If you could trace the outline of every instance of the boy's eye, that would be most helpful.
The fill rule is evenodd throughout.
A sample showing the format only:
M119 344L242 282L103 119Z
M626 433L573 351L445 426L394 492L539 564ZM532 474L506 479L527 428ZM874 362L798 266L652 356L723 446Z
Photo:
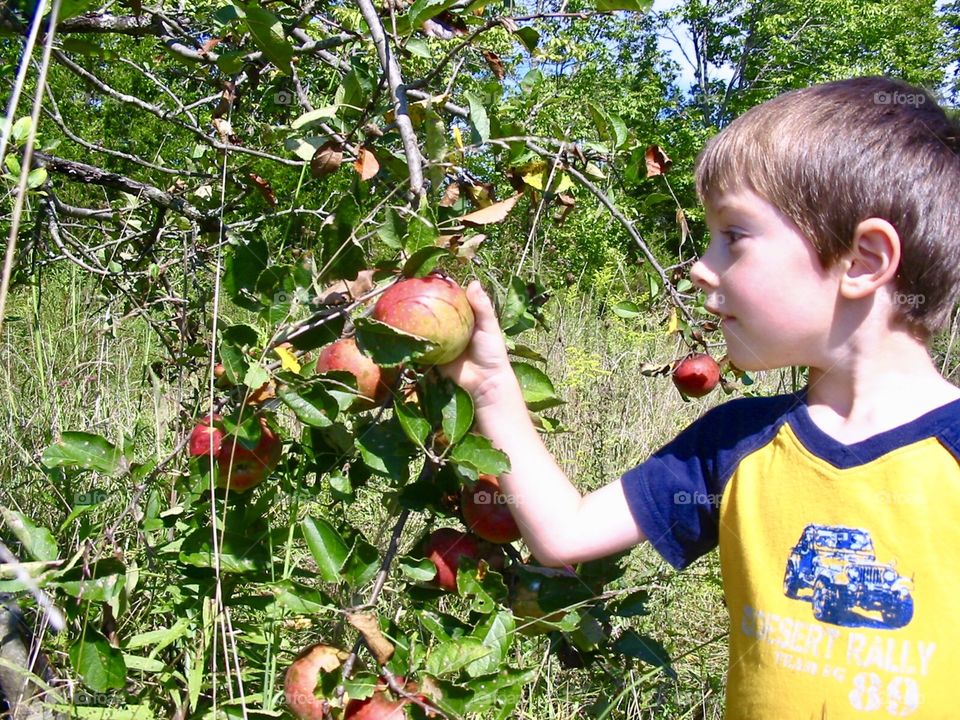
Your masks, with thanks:
M733 244L744 237L745 235L735 230L727 230L724 234L727 239L729 244Z

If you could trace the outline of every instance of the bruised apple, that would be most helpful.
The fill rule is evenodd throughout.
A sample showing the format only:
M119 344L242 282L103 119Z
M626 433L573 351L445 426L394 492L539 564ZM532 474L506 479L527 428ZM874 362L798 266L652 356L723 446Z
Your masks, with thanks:
M323 644L316 644L303 650L288 667L284 682L284 693L287 704L294 715L301 720L324 720L329 717L330 704L325 700L316 696L315 692L321 672L328 673L337 671L349 655L344 650Z
M270 427L265 417L261 416L259 420L261 431L260 439L255 447L251 449L246 447L233 435L225 438L216 457L219 468L217 486L223 488L229 487L232 492L245 492L261 483L279 463L282 449L280 439Z
M198 419L197 424L193 429L189 438L188 445L189 455L195 457L216 456L221 449L225 435L223 430L210 424L210 415ZM219 422L222 417L216 413L213 417L214 423Z
M359 349L354 338L341 338L323 348L316 363L316 372L323 373L330 371L347 371L356 378L359 396L353 405L353 409L364 409L381 404L389 397L392 382L397 374L384 371Z
M454 360L465 350L472 336L475 321L472 309L464 291L453 279L437 274L430 274L424 277L400 280L383 293L374 307L372 318L398 330L424 338L434 344L435 348L422 355L416 362L423 365L445 364Z
M479 547L475 539L469 534L450 528L441 528L431 533L423 547L423 553L435 566L437 571L434 581L436 585L445 590L452 592L457 591L457 572L461 559L465 557L472 560L477 560L480 555Z
M701 353L690 355L682 360L675 366L672 376L673 381L678 390L685 396L697 398L705 396L715 388L719 380L720 375L718 363L709 355Z
M508 497L500 492L499 480L493 475L480 475L478 482L472 488L464 486L461 495L461 510L465 524L477 536L492 543L503 544L520 539L521 533L508 506Z
M345 709L344 720L405 720L407 716L403 707L411 702L405 699L393 700L384 692L379 690L367 698L350 700L347 704Z

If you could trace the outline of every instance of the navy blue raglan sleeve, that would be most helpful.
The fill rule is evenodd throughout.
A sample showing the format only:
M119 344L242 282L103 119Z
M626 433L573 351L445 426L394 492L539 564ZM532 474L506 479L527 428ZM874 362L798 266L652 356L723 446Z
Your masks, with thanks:
M768 443L786 417L802 400L796 394L772 397L737 399L716 407L692 424L642 464L626 472L621 479L628 505L638 525L653 547L675 568L682 569L715 547L718 541L719 507L725 485L743 457Z

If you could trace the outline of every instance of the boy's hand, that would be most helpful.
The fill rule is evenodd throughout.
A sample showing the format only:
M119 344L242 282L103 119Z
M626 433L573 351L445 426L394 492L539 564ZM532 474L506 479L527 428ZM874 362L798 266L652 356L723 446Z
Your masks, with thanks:
M491 404L505 392L511 394L514 388L519 392L519 388L508 358L507 350L495 311L489 298L478 281L472 281L468 286L466 292L475 316L475 328L469 345L464 353L454 361L440 368L441 373L455 382L470 393L478 407Z

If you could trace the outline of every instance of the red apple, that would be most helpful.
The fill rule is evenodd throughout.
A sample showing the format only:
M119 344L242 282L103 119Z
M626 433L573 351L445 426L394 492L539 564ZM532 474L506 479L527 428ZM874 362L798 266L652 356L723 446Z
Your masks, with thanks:
M372 317L401 331L422 337L432 342L436 347L419 358L417 362L423 365L446 364L457 358L467 346L472 336L475 321L472 309L465 293L454 280L438 274L431 274L421 278L408 278L395 283L380 297L373 310Z
M426 541L423 551L424 556L432 561L437 571L434 581L437 586L448 591L455 592L457 588L457 572L461 559L465 557L476 561L479 557L479 550L476 540L470 535L451 528L441 528L433 532Z
M295 716L301 720L324 720L329 717L329 702L316 696L315 692L320 672L335 672L348 657L348 653L338 648L321 644L316 644L303 650L291 664L287 670L284 683L284 691L286 702Z
M347 704L345 709L344 720L406 720L407 716L403 707L411 702L406 699L392 700L384 691L377 691L368 698L350 700Z
M361 397L353 405L353 409L364 409L381 404L389 397L392 381L397 374L385 372L358 348L355 339L351 337L339 339L323 348L316 363L316 372L321 373L332 371L345 371L351 373L357 380L358 391Z
M195 457L216 456L221 449L225 434L220 428L210 426L210 415L198 419L197 424L192 430L188 444L189 455ZM221 421L221 416L216 414L212 417L215 423Z
M261 416L259 422L261 429L260 440L253 449L246 448L235 436L226 437L217 455L219 469L218 478L218 487L229 487L232 492L242 493L254 487L264 480L279 462L282 450L280 438L271 429L265 417Z
M487 541L500 544L507 543L520 539L521 533L508 506L509 498L500 492L499 480L493 475L481 475L474 488L464 487L461 493L461 510L465 524L474 534Z
M719 367L715 360L709 355L700 353L688 356L675 365L672 377L675 385L685 396L697 398L704 396L711 392L717 384L720 376Z

